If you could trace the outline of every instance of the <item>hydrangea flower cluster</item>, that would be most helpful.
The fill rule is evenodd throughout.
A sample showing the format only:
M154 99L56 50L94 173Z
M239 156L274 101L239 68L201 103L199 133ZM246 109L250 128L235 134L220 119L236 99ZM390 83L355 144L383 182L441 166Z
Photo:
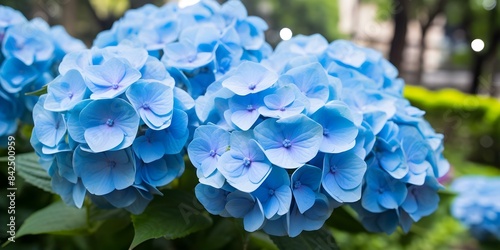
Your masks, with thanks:
M127 11L122 19L116 22L111 30L100 33L91 50L80 50L65 56L59 67L59 76L48 84L48 93L40 98L33 116L35 123L32 138L32 144L51 177L54 191L61 195L66 203L81 207L86 194L100 206L124 208L134 213L141 213L155 194L161 194L157 188L168 184L184 172L183 149L190 135L190 129L197 124L193 98L204 93L207 86L243 60L261 61L272 50L264 40L264 31L268 26L261 18L248 16L245 7L238 1L232 1L221 6L214 1L202 1L197 4L181 10L176 4L168 4L162 7L147 5L139 9Z
M69 36L62 26L50 27L44 20L37 18L29 21L19 12L8 7L0 6L0 42L1 46L0 59L0 141L4 140L7 136L15 133L17 129L17 122L20 120L31 123L31 112L38 98L32 96L28 97L24 94L38 89L54 78L54 70L65 54L72 51L84 49L85 45L81 41Z
M100 206L124 208L133 213L141 213L161 187L168 184L183 173L185 146L200 182L195 189L196 196L210 213L227 217L242 218L247 231L263 230L270 234L296 236L302 232L320 229L337 207L345 204L354 207L368 231L392 233L399 224L407 232L412 224L435 210L439 201L437 190L441 188L437 180L448 171L449 165L442 155L442 135L436 134L423 117L424 112L415 108L402 96L403 80L398 78L398 72L380 53L340 40L329 43L321 35L299 36L279 44L273 52L263 38L267 25L261 18L249 16L240 1L229 1L222 5L210 0L203 0L193 6L181 8L174 4L157 7L150 5L130 11L109 30L99 34L92 49L73 52L65 56L58 68L60 75L48 84L48 94L41 96L33 110L34 127L31 142L51 178L54 191L61 195L66 203L81 207L87 195Z
M335 208L344 204L352 206L358 213L364 226L370 231L391 233L400 225L407 232L412 224L437 209L439 198L437 192L441 187L437 180L448 171L449 165L442 155L442 136L436 133L423 118L424 112L410 105L402 95L403 81L397 77L398 72L379 52L357 46L350 42L339 40L329 44L320 34L309 36L300 35L279 44L271 56L261 62L244 62L208 87L205 94L196 98L195 110L201 124L196 130L188 148L189 158L196 168L200 183L195 189L197 197L210 213L228 217L242 218L246 231L262 229L269 234L296 236L302 232L319 229L330 216Z
M33 117L35 125L32 134L31 143L40 157L40 161L51 177L53 190L60 195L67 204L81 207L87 193L95 203L104 207L113 207L124 208L133 213L141 213L152 199L154 194L161 194L157 188L168 184L184 172L183 150L189 135L187 112L194 108L194 100L183 90L175 86L175 82L158 59L149 55L145 49L121 44L100 49L82 50L66 55L59 66L59 76L48 84L47 94L41 96L34 108Z
M130 10L125 13L124 17L114 23L111 30L100 32L93 44L98 47L113 46L125 40L145 48L150 54L162 60L170 74L176 79L178 85L186 88L189 94L194 98L205 93L207 86L223 75L243 60L260 61L271 53L272 49L269 44L265 42L264 31L268 29L266 22L259 17L249 16L245 7L240 1L228 1L222 5L212 0L203 0L195 4L181 9L176 3L170 3L160 7L149 4L135 10Z
M451 185L451 189L459 194L452 203L451 213L456 218L464 225L469 228L473 236L480 240L486 240L493 239L500 240L500 201L499 197L500 183L500 178L496 177L471 176L457 178Z

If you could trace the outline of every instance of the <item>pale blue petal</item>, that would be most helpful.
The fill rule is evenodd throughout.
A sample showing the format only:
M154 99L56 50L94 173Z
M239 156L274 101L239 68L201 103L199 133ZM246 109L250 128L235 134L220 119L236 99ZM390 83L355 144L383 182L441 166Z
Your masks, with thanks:
M197 169L196 173L200 183L217 188L222 188L226 180L225 179L223 175L218 171L217 170L213 172L210 176L206 177L203 176L200 169Z
M186 92L178 87L174 87L173 91L174 93L174 108L179 109L185 111L189 110L195 107L195 102L191 96Z
M208 142L202 138L196 138L196 135L193 140L191 142L188 147L188 154L191 161L195 167L200 168L202 163L206 158L210 157L210 153L211 147L209 143L210 142Z
M249 168L248 173L248 179L253 183L261 183L270 172L271 170L271 164L268 162L252 162Z
M321 184L322 173L321 169L315 166L311 165L305 165L295 170L291 177L292 181L292 185L295 185L295 182L299 181L300 182L300 186L304 185L308 186L311 190L316 191L317 191Z
M330 162L330 169L334 163L336 170L335 174L336 180L340 187L344 189L350 189L354 188L358 186L362 183L363 178L367 168L365 161L354 154L350 152L347 152L339 155L332 156L328 154L325 159L325 162L330 160L330 156L331 157L334 157L338 160L331 160Z
M224 211L226 203L226 197L228 194L228 192L222 189L217 189L207 185L201 184L197 184L195 188L195 194L197 198L207 211L212 214L217 215Z
M255 127L254 132L257 140L264 150L266 155L273 164L285 168L296 168L304 164L308 161L314 158L318 151L322 138L322 129L320 125L304 115L295 116L278 120L270 119L265 120ZM287 148L284 146L287 142L291 145Z
M331 43L327 49L327 53L329 57L343 64L357 68L359 68L366 60L366 56L364 52L360 49L355 44L348 41L342 40L338 40Z
M288 234L287 225L287 215L285 215L273 220L267 220L264 225L263 230L265 232L270 235L279 236L285 236Z
M86 194L87 191L83 184L81 180L78 180L78 181L73 188L73 200L77 208L82 208L83 204Z
M409 168L408 164L404 161L404 157L401 149L397 149L396 152L382 152L382 153L378 155L379 162L381 167L387 171L390 175L397 179L400 179L404 177L409 172Z
M125 92L130 85L140 79L141 75L139 71L133 68L127 63L117 58L112 58L101 65L89 66L86 70L86 75L90 81L88 84L89 89L94 92L91 96L92 99L107 98L115 97Z
M34 131L39 141L46 146L51 147L55 147L61 140L64 136L66 132L66 123L63 117L60 113L51 112L43 109L42 106L37 104L34 109L34 125L35 123ZM39 101L40 103L43 99Z
M304 223L308 223L307 222L305 218L300 212L296 206L294 206L290 209L290 213L286 214L287 218L287 222L288 234L291 237L295 237L299 235L303 230Z
M188 121L188 115L183 111L178 109L174 109L172 115L172 120L170 126L162 132L165 133L160 137L162 138L166 154L176 154L180 152L184 147L187 141L189 136ZM156 133L162 133L161 131Z
M84 108L82 110L80 114L80 122L83 128L86 130L84 134L87 142L94 152L99 152L109 150L118 146L118 148L124 148L131 145L136 136L139 123L139 117L132 106L122 99L105 99L91 102ZM105 133L110 133L117 138L112 138L107 141L109 135ZM90 132L86 132L91 128Z
M261 201L256 200L255 204L251 210L245 215L243 220L244 224L244 229L249 232L253 232L259 229L263 226L265 219L262 206L260 202Z
M108 194L104 195L104 198L111 204L116 207L121 208L129 206L136 201L137 197L137 194L134 187L130 187L123 190L115 190L112 192Z
M303 213L314 205L315 199L315 192L308 187L306 186L301 186L301 187L293 189L293 195L295 199L295 201L300 212L301 213Z
M86 92L86 85L84 80L79 72L75 70L69 70L67 74L60 78L56 78L53 82L49 83L48 88L48 92L46 100L44 103L44 108L48 110L57 112L69 110L73 108L77 104L85 98Z
M80 147L75 150L74 159L75 172L80 176L84 185L91 194L102 195L109 193L116 189L124 189L133 184L135 177L135 164L130 149L111 152L101 153L90 153L83 151Z
M259 92L267 89L273 85L277 81L278 77L275 73L262 66L259 64L252 62L246 61L241 64L238 67L231 76L222 82L222 86L229 89L233 92L238 95L243 96L250 94Z
M204 176L207 177L213 173L217 168L218 161L220 156L216 155L214 157L210 156L204 159L201 163L200 168Z
M358 129L354 123L350 110L344 103L335 101L327 104L312 115L311 118L320 124L323 128L323 140L320 149L320 151L327 153L340 153L348 150L354 147L356 137L358 134Z
M119 58L129 63L132 67L132 68L137 70L141 69L146 62L149 57L147 51L142 48L136 48L130 47L126 45L119 45L117 46L110 46L102 49L102 54L103 58L107 61L111 60L115 58Z
M85 130L84 135L86 141L91 149L96 153L101 152L107 151L116 147L121 144L124 138L123 132L119 129L110 127L106 125L99 125L101 126L92 127Z
M162 141L158 141L155 137L151 137L147 135L137 137L132 145L132 147L137 157L146 163L149 163L162 158L165 153L165 150Z
M68 71L73 70L77 70L81 73L83 73L85 68L91 65L92 65L92 55L90 51L91 50L81 50L77 51L71 52L64 56L58 68L59 72L61 75L65 75Z
M269 219L278 214L280 207L279 201L276 196L271 196L263 205L263 210L266 218Z
M144 181L149 184L153 186L164 186L170 183L181 174L184 169L184 163L181 157L177 156L166 155L161 159L154 161L154 162L142 164L140 170L142 174Z
M2 64L0 71L0 83L4 90L10 93L17 93L26 86L33 81L39 76L40 72L37 71L35 67L27 66L21 61L15 58L7 58Z
M239 158L236 158L232 155L234 150L230 150L222 155L219 159L217 168L226 178L231 180L231 179L240 177L243 173L245 171L246 173L246 168L243 164L243 159Z
M225 208L231 216L235 217L236 218L242 218L246 216L250 211L254 209L254 205L256 204L255 200L250 194L237 191L228 194L227 197L227 202Z
M157 80L159 81L164 80L170 77L171 78L167 71L166 71L165 67L157 58L150 56L149 56L146 61L144 65L140 70L141 75L141 79L152 80Z
M242 130L245 131L249 130L255 123L258 119L260 115L258 111L256 110L249 110L251 111L243 110L240 110L232 112L231 117L231 122L232 122Z
M379 194L375 192L374 192L368 188L365 188L361 200L362 207L369 211L375 213L379 213L383 212L387 210L386 208L381 206L378 199Z

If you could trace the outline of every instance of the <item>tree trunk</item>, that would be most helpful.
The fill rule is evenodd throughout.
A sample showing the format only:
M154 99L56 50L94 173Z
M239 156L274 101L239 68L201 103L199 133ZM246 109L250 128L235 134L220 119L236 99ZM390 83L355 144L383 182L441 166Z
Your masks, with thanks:
M63 8L62 15L62 24L70 35L75 36L76 34L75 26L76 22L77 12L78 5L77 0L69 0L65 1L62 7Z
M389 61L397 67L400 71L402 62L403 54L406 44L406 38L408 19L408 0L393 0L394 12L393 16L394 24L394 34L391 42L391 46L389 54Z
M495 57L499 43L500 39L500 26L497 21L498 17L497 4L493 9L489 11L490 17L490 25L489 34L492 34L486 42L487 49L477 53L475 53L474 63L472 67L472 82L468 93L474 94L478 94L481 82L481 74L483 73L483 69L486 62ZM492 72L493 75L496 72Z
M472 71L472 80L471 87L469 91L470 94L478 94L481 80L481 75L483 66L485 61L485 57L484 54L478 54L478 52L474 58L474 61Z
M421 30L421 34L420 47L418 65L416 79L415 84L420 84L423 82L421 82L423 77L425 62L426 41L427 32L428 30L428 26L427 29L424 25Z
M418 65L416 79L416 84L420 84L423 77L425 61L426 39L428 31L436 17L442 12L443 12L446 4L448 0L439 0L434 7L429 13L426 21L420 20L421 32L420 49Z
M497 75L498 75L496 70L498 66L497 65L498 61L496 57L494 55L493 57L493 61L491 67L492 76L491 77L491 81L490 96L495 97L497 97L497 88L498 86L494 83L496 83L496 79Z

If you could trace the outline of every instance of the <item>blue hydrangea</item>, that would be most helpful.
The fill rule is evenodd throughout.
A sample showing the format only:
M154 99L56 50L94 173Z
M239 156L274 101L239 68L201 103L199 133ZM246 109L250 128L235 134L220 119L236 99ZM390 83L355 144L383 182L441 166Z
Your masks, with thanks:
M133 213L141 213L152 199L154 194L161 194L157 188L168 185L184 172L185 164L183 160L184 149L190 133L189 113L194 112L194 100L183 90L175 86L175 82L159 59L148 55L145 49L124 44L73 52L64 57L59 67L60 75L48 84L47 93L41 96L34 108L33 117L35 125L33 130L31 142L40 158L40 163L45 167L52 179L53 188L68 204L81 207L86 196L100 206L124 208Z
M17 122L31 123L30 119L24 117L31 117L30 113L33 109L38 98L33 96L25 96L25 93L37 90L54 79L57 75L52 69L57 68L64 55L72 51L84 49L85 45L81 41L69 36L62 26L50 27L44 20L37 18L29 21L19 12L8 7L0 6L0 42L1 46L0 59L0 106L2 110L0 117L0 139L15 133L18 126ZM60 99L62 106L72 105L65 100Z
M423 112L411 106L402 95L402 80L397 77L397 70L376 51L359 47L351 42L339 40L329 44L321 35L298 36L279 44L273 54L261 62L244 62L208 86L204 94L196 97L195 111L200 123L189 146L188 154L197 169L200 183L197 187L197 197L210 213L242 219L247 232L261 229L270 234L296 236L302 232L320 229L337 206L350 205L358 212L361 221L369 231L392 233L400 225L406 233L413 223L437 209L439 198L437 191L443 187L436 180L448 171L449 165L442 155L442 136L435 133L423 118ZM237 201L241 209L236 212ZM208 169L203 161L210 162Z
M319 34L308 36L300 35L279 44L273 52L263 37L268 25L260 18L249 16L241 1L228 1L222 5L212 0L203 0L182 9L175 2L159 7L151 5L129 11L107 31L100 32L92 48L72 52L61 58L57 76L48 85L48 93L40 97L33 109L34 126L31 143L52 180L53 188L66 203L81 207L86 196L99 206L124 208L133 213L141 213L162 186L168 185L184 171L183 155L187 152L200 183L195 188L196 197L210 213L226 217L241 218L246 231L263 230L269 234L295 237L302 232L320 229L338 206L353 206L368 231L392 233L399 226L407 232L412 224L435 210L439 201L438 190L442 188L437 179L445 175L450 165L443 156L442 135L436 133L423 117L424 112L413 107L402 95L404 83L397 71L379 52L340 39L331 43ZM39 77L29 64L44 65L57 60L46 55L59 55L58 51L75 47L59 29L36 36L23 34L9 27L5 33L2 51L10 65L0 68L0 76L5 75L0 93L0 103L14 103L13 89L23 89L33 81L39 84ZM16 118L15 108L1 106L7 125L0 124L0 131L7 130ZM19 40L33 47L26 51L16 44ZM28 24L46 31L38 20ZM50 44L54 36L61 36L60 41ZM14 74L25 72L21 77Z
M498 191L500 188L500 178L496 177L476 176L466 176L455 179L450 188L458 194L454 200L451 207L451 214L470 230L473 236L480 240L500 240L500 202L498 198Z
M243 61L252 61L259 62L270 54L272 50L269 44L265 42L264 32L268 29L266 22L259 17L249 16L245 7L240 1L228 1L222 5L212 0L204 0L192 5L181 9L176 3L170 3L160 7L148 5L135 10L130 10L125 13L124 17L114 23L111 29L100 33L94 41L94 45L101 48L108 46L114 46L124 41L136 44L146 49L150 55L162 60L171 74L177 79L182 79L190 95L194 98L204 94L208 86ZM249 78L248 73L244 78Z

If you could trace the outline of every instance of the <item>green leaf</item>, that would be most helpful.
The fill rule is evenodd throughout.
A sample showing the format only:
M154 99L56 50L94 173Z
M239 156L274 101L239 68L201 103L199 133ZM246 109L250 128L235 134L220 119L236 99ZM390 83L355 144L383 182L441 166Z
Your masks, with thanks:
M30 96L40 96L47 93L47 85L44 85L42 88L35 91L26 93L25 95Z
M307 249L316 250L323 250L339 249L331 232L327 228L323 228L316 231L304 231L298 236L293 238L285 236L280 237L276 236L271 236L272 241L277 245L279 249L294 250L309 250Z
M195 249L213 250L218 249L223 249L226 245L235 240L239 236L238 231L234 222L235 221L225 218L218 221L207 233L200 239L196 242Z
M337 208L333 211L332 216L327 220L325 224L332 227L346 232L353 233L367 233L363 226L356 217L355 212L352 208L346 206L342 206Z
M277 246L274 244L269 235L265 233L260 231L258 231L250 233L249 245L251 246L255 246L257 250L258 249L277 250L279 250Z
M18 175L25 179L25 181L33 185L46 191L54 193L52 189L50 176L47 174L46 170L42 168L38 161L38 157L33 151L32 153L28 153L16 155L16 170Z
M21 226L16 235L18 237L31 234L50 234L73 235L80 234L84 232L88 232L89 227L87 220L87 214L86 210L67 206L61 200L48 206L30 215Z
M204 229L208 227L212 224L212 220L204 211L203 206L199 204L195 197L190 193L178 190L164 190L164 197L157 197L153 200L142 214L138 215L132 215L132 220L135 232L134 238L130 248L133 248L146 240L164 237L171 239L179 238Z

